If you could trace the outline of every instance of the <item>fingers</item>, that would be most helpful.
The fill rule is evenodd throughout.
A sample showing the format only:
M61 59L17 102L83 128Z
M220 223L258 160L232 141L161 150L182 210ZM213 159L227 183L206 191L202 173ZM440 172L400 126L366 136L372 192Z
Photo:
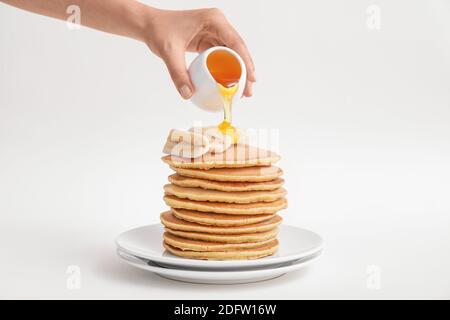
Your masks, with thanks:
M245 88L243 94L246 97L251 97L253 94L253 85L256 80L255 70L253 62L248 50L243 42L238 44L231 47L230 48L236 51L242 58L245 64L247 71L247 79Z
M243 96L247 97L251 97L253 94L253 82L252 82L248 80L246 82L246 86L243 93Z
M256 79L255 67L250 53L245 43L238 33L234 29L229 23L228 23L223 26L222 34L225 45L235 51L240 55L243 60L247 70L247 77L246 86L244 90L244 96L251 97L253 92L252 87Z
M183 99L190 99L192 96L194 91L186 65L185 56L184 50L177 49L173 49L165 52L162 57L167 67L173 82Z
M251 82L256 82L256 76L254 64L248 49L242 39L238 36L238 40L230 45L230 48L237 52L242 58L246 66L247 72L247 80Z
M246 97L251 97L253 93L253 89L252 89L254 82L256 82L255 68L252 59L248 50L244 43L243 42L237 44L230 48L236 51L242 58L246 66L247 72L247 79L246 84L243 95Z

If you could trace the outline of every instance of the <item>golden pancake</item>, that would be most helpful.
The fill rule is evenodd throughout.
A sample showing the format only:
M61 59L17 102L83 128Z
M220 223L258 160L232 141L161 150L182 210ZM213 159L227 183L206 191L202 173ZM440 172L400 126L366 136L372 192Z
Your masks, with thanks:
M235 244L240 243L255 243L275 239L278 233L278 229L276 228L268 231L255 233L232 235L217 234L213 234L194 232L190 232L175 230L170 229L166 228L166 232L178 236L182 238L210 242L227 243L231 243ZM178 247L174 243L173 246Z
M171 167L171 169L175 171L181 176L215 181L230 182L265 182L274 180L282 176L283 172L281 169L275 166L269 166L265 167L257 167L235 168L218 168L206 170L191 169Z
M287 207L287 201L285 197L271 202L239 203L226 203L216 202L196 201L184 199L169 195L165 195L163 199L168 206L173 208L215 213L244 215L267 214L273 214Z
M286 190L282 188L269 191L255 191L233 192L228 192L198 188L181 187L173 184L168 184L164 186L165 194L175 196L179 198L197 201L219 202L230 203L241 203L243 204L259 202L272 202L278 199L283 198L286 194Z
M177 236L166 231L163 236L165 243L174 247L178 248L182 250L201 251L231 251L237 249L242 249L259 247L264 245L274 240L273 238L271 239L265 240L258 242L232 243L228 243L212 242L197 240L189 239Z
M239 226L257 223L268 220L274 217L275 214L244 215L237 215L221 214L195 211L182 209L178 209L172 208L172 212L176 217L180 219L205 225L228 226Z
M232 249L220 251L198 251L182 250L165 243L164 244L165 249L173 254L181 257L194 259L213 260L235 260L252 259L256 259L271 255L275 253L278 248L278 240L272 240L271 242L255 248L237 249Z
M274 180L263 182L227 182L185 177L178 174L174 174L168 177L168 179L172 184L182 187L194 187L206 189L211 190L215 190L227 192L255 191L266 191L275 190L279 188L284 184L284 180L280 178L277 178Z
M265 221L252 224L245 225L239 226L217 226L203 225L187 221L180 219L173 215L171 211L168 211L161 214L160 218L163 225L168 229L175 230L191 232L208 233L217 235L224 234L249 234L259 232L263 232L275 229L281 222L282 218L277 215L270 219Z
M175 156L165 156L161 159L172 167L196 169L203 169L205 170L213 168L235 168L257 166L268 166L280 160L280 156L271 151L257 148L247 145L238 145L240 144L232 146L223 153L213 153L209 152L202 156L197 158L183 158Z

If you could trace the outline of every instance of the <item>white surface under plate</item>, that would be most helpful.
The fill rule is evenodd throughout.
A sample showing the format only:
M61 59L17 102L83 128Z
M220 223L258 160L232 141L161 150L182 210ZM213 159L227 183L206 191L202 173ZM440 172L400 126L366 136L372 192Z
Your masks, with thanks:
M277 278L287 273L306 267L318 257L319 253L300 259L275 266L259 269L210 271L206 270L187 270L162 267L149 260L139 258L122 251L120 249L116 252L125 262L137 268L153 272L162 277L174 280L192 283L211 284L240 284L258 282Z
M116 244L120 250L131 255L150 260L160 266L166 266L171 268L180 267L184 269L188 268L203 269L242 268L252 268L269 266L297 260L314 254L322 250L323 241L321 237L315 233L310 231L292 226L284 225L280 225L278 239L280 244L276 254L265 258L253 260L232 260L222 261L189 259L178 257L166 251L162 245L164 228L160 224L156 224L133 229L125 232L116 239Z

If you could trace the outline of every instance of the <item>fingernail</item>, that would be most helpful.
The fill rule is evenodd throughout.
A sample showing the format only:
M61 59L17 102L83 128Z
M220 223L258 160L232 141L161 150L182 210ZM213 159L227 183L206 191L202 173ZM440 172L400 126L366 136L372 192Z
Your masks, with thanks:
M179 91L181 95L184 99L188 99L191 98L192 94L192 91L188 85L183 85L179 90Z

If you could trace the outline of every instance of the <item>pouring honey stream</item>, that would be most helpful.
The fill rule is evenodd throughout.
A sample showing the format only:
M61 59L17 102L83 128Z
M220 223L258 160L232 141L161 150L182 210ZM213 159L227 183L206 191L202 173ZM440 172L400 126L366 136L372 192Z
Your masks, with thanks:
M217 126L222 133L222 134L230 136L235 145L238 141L239 137L235 128L232 124L232 105L233 99L239 88L239 81L242 74L241 66L237 58L230 53L224 50L219 50L211 53L207 59L207 66L210 73L217 83L218 89L223 102L224 112L224 120Z

